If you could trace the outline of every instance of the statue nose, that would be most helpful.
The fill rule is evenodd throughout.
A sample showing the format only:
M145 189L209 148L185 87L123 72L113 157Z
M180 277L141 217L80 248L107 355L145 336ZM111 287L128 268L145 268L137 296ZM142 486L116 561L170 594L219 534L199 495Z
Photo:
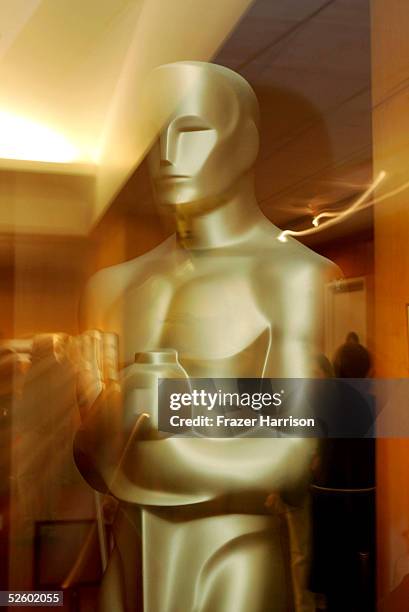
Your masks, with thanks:
M168 127L161 135L160 138L160 167L164 167L172 165L171 152L171 146L170 131Z

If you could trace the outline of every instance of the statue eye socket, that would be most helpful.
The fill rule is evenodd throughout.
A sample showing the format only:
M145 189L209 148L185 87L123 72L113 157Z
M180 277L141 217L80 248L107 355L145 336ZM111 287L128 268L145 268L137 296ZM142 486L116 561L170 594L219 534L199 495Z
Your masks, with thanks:
M210 127L206 126L201 126L197 125L199 126L191 126L181 127L179 130L179 132L184 133L190 132L194 132L207 131L211 129Z

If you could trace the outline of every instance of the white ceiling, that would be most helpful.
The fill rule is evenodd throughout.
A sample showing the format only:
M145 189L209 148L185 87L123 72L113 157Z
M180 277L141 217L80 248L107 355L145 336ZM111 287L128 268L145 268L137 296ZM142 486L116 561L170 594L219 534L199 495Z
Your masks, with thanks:
M37 148L39 161L57 162L61 161L93 163L98 160L102 128L104 124L118 76L138 18L141 2L133 0L104 0L84 2L80 0L61 1L49 0L26 1L2 0L0 11L0 18L5 35L0 49L0 125L5 126L7 116L10 122L10 131L5 142L4 131L0 143L0 157L9 157L8 150L13 145L16 152L15 158L34 160ZM67 157L59 159L58 139L62 150L66 145ZM48 149L41 140L47 133L51 141ZM22 134L17 133L19 122L22 126ZM8 19L3 20L3 12L8 13ZM54 135L54 142L49 135Z
M147 143L142 140L138 111L138 96L146 76L156 65L187 58L207 60L212 56L248 6L250 0L174 0L167 2L160 0L2 0L0 5L0 180L3 184L0 194L0 230L64 232L84 233L104 210L132 172L146 151ZM70 177L65 190L53 191L49 175ZM28 186L32 173L38 174L32 200ZM86 192L78 198L78 185L82 185L84 175L89 177ZM50 202L55 197L56 211L50 216ZM16 190L25 195L18 201ZM93 190L88 189L93 179Z
M368 0L256 0L229 37L225 39L249 4L247 0L175 0L165 3L161 0L5 0L0 5L0 156L18 159L0 159L0 231L11 231L85 234L119 191L118 201L135 212L148 211L153 207L144 164L132 175L147 146L138 139L137 95L146 73L155 65L180 59L210 59L235 69L248 79L259 97L262 119L262 144L257 169L257 195L266 214L281 227L305 222L305 216L354 196L371 181L370 17Z

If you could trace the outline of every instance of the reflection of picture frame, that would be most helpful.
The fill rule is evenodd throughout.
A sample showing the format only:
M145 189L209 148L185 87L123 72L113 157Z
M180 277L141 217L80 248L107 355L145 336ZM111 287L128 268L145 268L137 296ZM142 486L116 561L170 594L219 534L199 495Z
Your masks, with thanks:
M35 525L34 572L36 588L59 588L72 569L76 562L81 555L81 551L89 536L91 531L95 531L94 541L85 560L82 564L79 580L78 577L74 586L98 584L102 576L95 520L58 520L56 521L38 521Z
M329 359L333 358L334 354L341 344L343 344L348 333L354 331L358 334L361 343L366 345L367 339L367 298L366 277L354 277L337 280L326 285L325 294L325 328L324 326L325 353Z

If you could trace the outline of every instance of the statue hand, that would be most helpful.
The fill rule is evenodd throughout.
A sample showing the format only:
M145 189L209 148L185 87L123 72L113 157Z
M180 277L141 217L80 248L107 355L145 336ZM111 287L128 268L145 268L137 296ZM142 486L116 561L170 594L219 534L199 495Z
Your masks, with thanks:
M111 458L121 456L124 449L129 443L130 437L134 438L137 430L139 436L145 437L150 427L145 405L143 419L136 409L130 416L125 399L133 388L123 390L123 386L120 381L118 362L119 362L118 337L115 333L105 333L98 330L89 330L78 337L77 354L77 399L82 421L81 432L89 447L95 449L103 449L103 455L109 454Z
M127 414L124 398L127 394L121 383L118 368L118 339L116 335L104 333L97 330L90 330L78 337L77 356L77 397L82 419L82 424L76 435L74 442L74 455L77 466L82 474L93 487L101 491L111 490L115 483L131 445L136 438L149 436L150 429L148 415L136 414L130 421Z
M82 418L85 418L92 409L98 397L104 392L118 385L118 338L116 334L110 333L105 333L98 330L89 330L77 337L76 365L77 373L77 398L80 411Z

